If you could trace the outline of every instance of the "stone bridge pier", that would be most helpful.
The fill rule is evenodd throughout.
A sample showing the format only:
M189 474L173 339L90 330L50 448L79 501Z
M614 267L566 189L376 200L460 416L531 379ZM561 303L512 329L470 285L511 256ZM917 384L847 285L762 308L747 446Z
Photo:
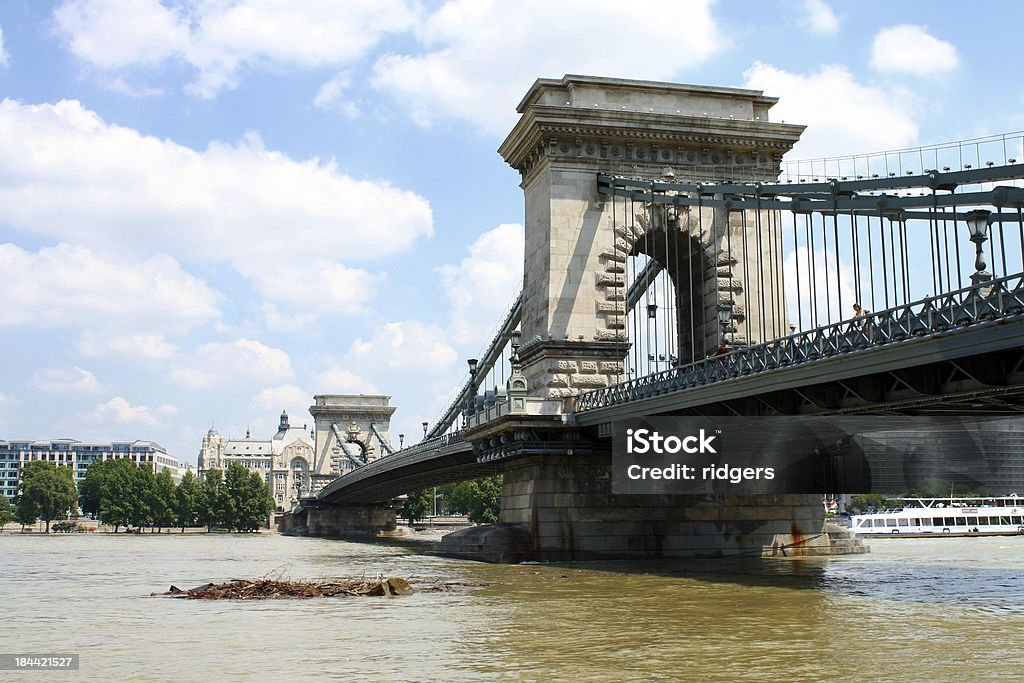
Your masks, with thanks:
M805 127L769 122L769 110L777 100L758 91L565 75L561 80L538 79L518 106L521 117L498 151L520 173L525 197L525 258L520 358L530 400L546 404L536 417L498 419L464 429L464 436L478 447L480 459L500 460L505 474L500 525L448 535L444 551L489 560L582 560L625 557L670 557L754 554L786 548L787 555L831 552L819 495L622 496L611 493L609 440L575 430L560 421L578 393L625 380L624 361L630 350L626 270L628 260L642 254L668 273L680 305L677 322L680 362L701 358L711 351L782 337L788 321L777 306L770 314L743 306L780 285L782 248L757 233L757 227L774 218L766 212L715 210L677 211L599 194L598 174L618 174L653 181L669 176L680 182L778 180L781 158L796 142Z

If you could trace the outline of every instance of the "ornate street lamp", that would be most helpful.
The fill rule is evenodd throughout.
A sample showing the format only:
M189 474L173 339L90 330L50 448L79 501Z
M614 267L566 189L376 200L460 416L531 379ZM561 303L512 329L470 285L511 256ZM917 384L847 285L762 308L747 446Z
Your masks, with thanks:
M655 319L657 314L658 307L656 303L648 303L647 306L647 314L649 319Z
M992 279L992 275L986 270L987 266L983 253L983 245L988 239L988 227L991 215L991 211L983 209L977 209L968 212L964 217L970 234L969 240L976 244L976 258L975 265L976 271L971 277L972 283L976 286Z
M404 447L404 440L405 436L403 432L399 434L400 445L400 449Z
M427 434L428 422L424 421L422 424L424 439L425 439Z

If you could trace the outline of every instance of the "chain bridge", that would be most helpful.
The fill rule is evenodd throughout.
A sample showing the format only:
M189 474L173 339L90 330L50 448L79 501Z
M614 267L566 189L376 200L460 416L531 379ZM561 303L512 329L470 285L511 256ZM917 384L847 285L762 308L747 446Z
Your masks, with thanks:
M453 553L495 560L757 554L768 546L831 553L819 495L722 495L624 496L610 492L610 425L623 418L658 415L1013 415L1024 411L1024 162L1024 134L1015 133L926 147L794 162L784 159L805 128L769 120L775 100L759 91L577 76L536 81L518 107L520 119L498 151L521 175L525 201L524 289L424 439L334 480L304 504L305 528L310 535L372 534L395 526L389 500L413 489L504 472L501 523L447 536L443 547Z

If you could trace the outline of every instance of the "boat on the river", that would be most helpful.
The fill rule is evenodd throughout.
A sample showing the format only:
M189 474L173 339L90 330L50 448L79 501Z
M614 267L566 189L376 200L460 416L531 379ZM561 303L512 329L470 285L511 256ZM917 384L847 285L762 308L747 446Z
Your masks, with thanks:
M956 535L991 535L1024 534L1024 499L1015 495L999 497L893 498L903 507L852 516L850 530L858 535L867 536L889 535L916 536L933 534Z

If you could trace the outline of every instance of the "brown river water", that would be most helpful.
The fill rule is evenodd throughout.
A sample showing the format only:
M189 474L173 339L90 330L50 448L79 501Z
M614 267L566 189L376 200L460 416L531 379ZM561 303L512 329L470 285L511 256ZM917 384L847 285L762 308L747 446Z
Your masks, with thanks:
M170 535L156 536L1 536L0 547L0 653L80 653L78 672L0 672L0 681L473 681L477 680L570 681L1011 681L1024 680L1024 537L875 540L868 555L823 560L719 561L500 566L435 557L408 546L282 537L281 536ZM149 593L238 577L258 577L277 571L298 578L389 576L476 584L450 593L420 593L409 596L232 602L150 598Z

